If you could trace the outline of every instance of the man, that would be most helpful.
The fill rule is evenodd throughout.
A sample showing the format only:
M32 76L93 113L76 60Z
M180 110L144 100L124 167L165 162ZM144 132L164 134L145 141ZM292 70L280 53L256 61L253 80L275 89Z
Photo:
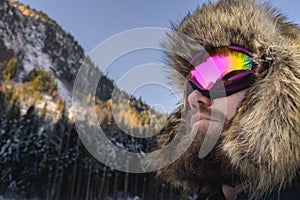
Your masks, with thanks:
M185 17L173 34L166 45L169 50L168 56L170 65L180 76L174 73L170 76L184 94L184 100L183 107L178 109L169 117L168 122L162 130L158 141L161 148L166 147L178 133L184 131L185 135L178 144L177 149L184 149L191 139L189 133L195 133L193 140L188 148L179 159L158 171L158 177L176 187L180 187L189 192L198 192L198 199L300 199L300 187L297 176L300 166L300 30L297 25L287 22L285 18L269 5L263 4L250 0L220 0L219 2L203 5L192 14ZM179 125L184 119L185 123L184 129ZM166 159L170 156L166 154L160 155Z

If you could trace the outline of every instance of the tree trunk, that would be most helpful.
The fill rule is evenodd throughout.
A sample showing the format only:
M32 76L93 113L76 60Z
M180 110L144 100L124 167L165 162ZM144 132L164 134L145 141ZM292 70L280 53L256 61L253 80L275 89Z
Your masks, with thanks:
M102 176L100 190L98 194L98 199L104 199L104 189L105 183L107 172L107 166L104 166L104 170Z
M161 188L159 198L160 200L164 200L165 199L164 195L165 191L165 184L162 184L160 188Z
M86 193L85 200L89 200L90 188L91 183L91 179L92 165L92 161L89 162L88 177L87 182Z
M60 160L62 160L63 154L64 156L69 149L71 134L71 127L65 127L64 130L64 134L63 132L61 137L62 137L61 150ZM64 174L65 170L64 165L61 161L60 164L61 166L62 164L62 171L58 180L56 196L55 200L60 200L61 198L61 194L62 184L64 180ZM63 138L65 137L62 135L66 134L67 134L66 146L64 150L62 150L63 148L64 141Z
M57 162L55 171L53 181L51 185L50 199L55 199L57 188L57 180L59 177L59 166L61 158L61 156L59 156L59 158Z
M51 194L51 176L48 174L48 176L47 187L45 200L51 200L50 196ZM50 169L49 172L48 173L50 173ZM49 165L48 168L49 170Z
M114 185L113 192L113 200L117 200L118 196L118 192L119 186L118 188L119 184L118 185L119 172L117 171L115 171Z
M107 180L104 194L104 198L102 199L106 199L109 195L110 185L111 178L111 174L108 174L107 179L106 177Z
M173 191L171 186L170 185L170 189L169 192L170 190L169 196L169 200L173 200Z
M138 195L138 191L137 187L138 183L138 174L135 174L135 178L134 187L134 192L135 194L133 195Z
M61 198L61 190L63 179L63 174L59 177L58 181L56 195L55 199L58 200L62 199Z
M75 188L76 179L77 169L78 162L79 148L79 136L77 139L76 154L76 158L74 164L73 172L72 176L71 189L70 187L71 191L70 199L73 199L74 198Z
M77 189L75 198L76 200L80 199L80 194L81 182L81 178L82 174L81 176L82 172L82 165L80 162L78 173L79 173L78 176L77 186L76 189Z
M127 172L125 173L124 188L124 200L127 200L128 186L129 173Z
M146 189L147 175L144 176L143 185L142 196L142 200L145 200Z

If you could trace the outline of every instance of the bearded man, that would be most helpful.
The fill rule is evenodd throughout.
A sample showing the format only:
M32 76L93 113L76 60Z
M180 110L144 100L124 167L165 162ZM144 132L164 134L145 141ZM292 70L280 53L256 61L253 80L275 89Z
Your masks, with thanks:
M169 36L169 41L165 44L168 49L168 59L173 71L171 78L184 95L183 106L177 109L169 118L167 123L159 135L159 143L160 149L168 146L178 133L184 133L175 149L184 149L184 153L174 162L158 171L157 177L176 187L180 187L189 192L197 192L199 199L300 199L300 183L297 175L300 169L300 28L295 24L291 23L268 4L261 4L253 0L221 0L215 3L204 4L192 14L185 17L179 25L174 27L174 33ZM171 152L166 152L161 155L161 160L168 160ZM150 160L154 163L160 160ZM184 126L179 125L184 121Z

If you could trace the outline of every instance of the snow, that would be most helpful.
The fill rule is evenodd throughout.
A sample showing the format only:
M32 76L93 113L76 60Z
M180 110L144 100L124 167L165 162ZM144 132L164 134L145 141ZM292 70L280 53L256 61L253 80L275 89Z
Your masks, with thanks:
M59 93L59 96L63 99L65 100L66 106L68 108L70 108L72 104L72 95L71 93L64 85L59 79L55 78L55 82L57 83L57 89Z
M0 27L8 27L0 31L1 35L0 37L3 41L5 46L9 49L13 50L14 54L18 55L19 62L22 60L20 64L24 69L20 74L18 78L18 82L21 82L26 75L35 68L39 68L45 71L51 71L52 69L56 69L55 73L59 76L61 72L58 67L54 60L53 62L51 56L53 53L57 58L57 59L67 63L67 64L70 68L70 73L75 74L77 69L76 67L70 67L76 64L78 60L78 55L81 56L81 54L77 54L73 50L68 53L68 57L62 57L60 50L53 50L52 54L48 54L43 51L45 45L46 37L47 26L43 23L41 23L31 18L23 18L23 15L18 12L14 13L18 15L21 19L20 21L16 21L12 24L8 25L12 17L12 13L3 17L3 20L0 20ZM60 79L54 78L57 85L58 92L60 97L65 100L66 106L68 110L72 106L72 94ZM74 46L73 45L73 40L67 36L64 32L58 30L53 38L56 38L56 42L63 47L70 45ZM53 100L45 100L47 103L47 109L57 108L53 104ZM1 10L6 10L9 8L5 5ZM27 111L26 106L24 110L22 107L22 113Z
M141 198L137 196L133 197L132 199L132 197L128 197L127 200L141 200ZM17 200L15 199L9 198L5 198L2 196L0 196L0 200ZM111 200L114 198L109 197L107 198L105 199L107 200ZM124 200L124 198L120 198L119 196L118 200ZM34 199L30 199L32 200L36 200L36 198Z
M14 198L5 198L2 196L0 196L0 200L18 200ZM26 199L29 200L40 200L37 198L33 198L31 199Z
M46 71L50 71L50 67L53 67L53 64L49 56L45 53L43 53L43 49L45 33L45 27L42 23L37 26L35 24L31 24L26 27L23 32L18 31L15 33L10 35L10 30L7 30L6 34L4 34L3 41L5 45L8 49L12 49L16 53L20 51L24 53L23 61L22 65L24 69L20 75L18 79L21 80L32 70L38 67ZM71 107L71 94L68 90L59 79L56 78L55 81L56 81L58 90L60 97L64 99L67 107ZM51 103L47 101L48 107L53 107ZM33 27L39 31L32 31Z
M11 199L9 198L10 199L5 198L2 196L0 196L0 200L13 200L15 199Z
M8 49L12 49L15 53L24 52L23 63L24 71L20 74L19 81L34 68L39 67L45 71L49 71L51 66L53 65L48 55L42 52L45 36L45 26L42 24L37 25L31 24L21 31L17 31L13 34L10 29L6 29L6 34L4 33L3 41L5 45ZM36 27L34 28L39 30L37 31L32 31L32 27Z
M42 47L39 43L37 46L26 45L24 48L24 52L26 52L25 56L24 57L24 61L23 63L24 69L27 74L32 70L37 67L39 67L42 69L46 71L50 71L50 66L52 66L52 64L48 55L44 53L42 53Z

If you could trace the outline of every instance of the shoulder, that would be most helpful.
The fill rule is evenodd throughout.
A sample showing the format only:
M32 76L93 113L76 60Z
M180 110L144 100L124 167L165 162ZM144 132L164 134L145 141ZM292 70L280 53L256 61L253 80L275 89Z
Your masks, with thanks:
M300 196L300 175L298 175L290 185L288 185L284 188L280 189L276 189L274 190L270 193L268 193L260 197L255 199L256 200L298 200ZM250 199L249 195L249 191L247 188L236 195L234 200L246 200Z

